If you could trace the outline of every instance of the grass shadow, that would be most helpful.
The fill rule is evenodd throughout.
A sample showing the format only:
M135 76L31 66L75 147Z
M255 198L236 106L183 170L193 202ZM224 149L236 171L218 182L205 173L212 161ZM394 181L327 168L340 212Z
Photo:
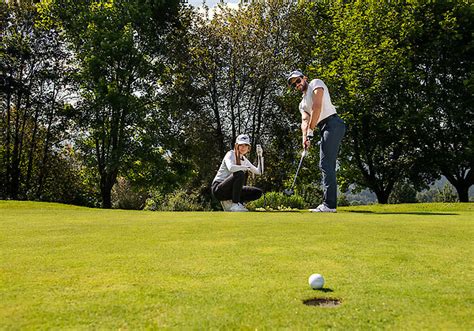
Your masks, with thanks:
M326 293L331 292L335 292L330 288L322 288L320 289L315 289L313 290Z

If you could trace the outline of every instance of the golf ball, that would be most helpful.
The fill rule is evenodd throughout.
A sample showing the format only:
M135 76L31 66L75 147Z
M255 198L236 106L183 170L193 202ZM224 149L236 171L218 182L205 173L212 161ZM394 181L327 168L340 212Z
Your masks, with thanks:
M313 274L309 277L308 282L312 289L321 289L324 285L324 279L322 275L318 274Z

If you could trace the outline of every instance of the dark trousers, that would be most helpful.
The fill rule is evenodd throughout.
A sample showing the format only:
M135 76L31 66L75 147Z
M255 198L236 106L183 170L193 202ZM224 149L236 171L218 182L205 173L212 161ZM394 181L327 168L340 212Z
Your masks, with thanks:
M342 119L336 115L329 118L322 125L318 124L320 131L320 137L321 141L320 148L320 168L322 172L323 192L324 195L323 202L328 208L336 208L337 204L337 194L336 171L336 162L341 142L345 134L346 127Z
M230 176L222 182L214 182L212 185L212 193L217 200L222 201L227 200L231 200L235 203L252 201L262 197L263 191L256 187L244 186L245 178L245 173L242 171L236 171Z

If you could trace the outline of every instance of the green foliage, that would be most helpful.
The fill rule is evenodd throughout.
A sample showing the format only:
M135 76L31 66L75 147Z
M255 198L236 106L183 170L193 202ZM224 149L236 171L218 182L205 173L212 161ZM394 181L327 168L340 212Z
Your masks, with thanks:
M169 194L165 195L158 192L155 192L152 197L147 199L145 207L145 210L160 211L206 211L211 209L209 203L203 200L202 195L194 192L190 192L182 189L179 189Z
M474 12L472 3L461 1L447 2L439 1L429 4L423 4L415 8L415 15L420 22L419 27L411 37L416 44L418 49L411 62L416 71L416 78L421 83L416 93L418 97L423 103L419 108L425 119L416 132L420 136L419 161L414 172L424 177L435 178L442 173L456 189L460 201L467 202L469 189L474 183L474 118L474 106L473 89L474 67L472 59L474 55L474 42L472 36L472 32L474 28Z
M348 125L348 132L343 142L340 160L341 182L344 190L353 184L360 188L370 188L377 195L379 202L386 203L396 181L409 178L418 189L434 178L441 168L434 164L450 160L453 170L448 171L447 165L443 173L452 173L450 181L466 193L474 178L471 169L472 126L466 123L473 123L472 96L468 89L469 83L465 84L472 76L472 40L472 9L466 2L398 3L353 1L355 2L301 3L302 9L295 20L308 22L304 25L294 24L292 45L300 68L325 80L331 92L333 102L339 107L339 112ZM446 107L440 105L439 95L445 96ZM446 135L443 139L438 127L443 128ZM308 57L308 46L312 57ZM433 157L440 152L443 156ZM454 174L464 174L463 178Z
M447 183L442 187L444 188L438 188L433 200L435 202L455 202L459 201L457 195L454 191L451 184Z
M110 190L120 175L142 191L159 192L149 205L168 205L172 208L191 208L178 201L186 195L175 194L177 202L159 199L183 186L200 197L190 205L205 205L210 199L208 188L225 152L230 148L236 135L244 131L251 135L253 144L262 143L265 151L266 169L264 176L248 180L267 191L282 190L291 185L301 149L298 104L301 96L286 89L284 73L299 67L311 78L322 78L327 84L339 113L349 126L339 159L338 181L342 190L367 188L376 193L379 203L413 201L413 191L408 192L396 183L409 181L417 191L442 173L454 187L461 201L467 201L469 188L474 184L473 157L474 146L473 73L473 11L471 2L438 0L429 2L319 1L255 1L236 9L220 8L211 19L190 8L182 8L179 1L105 1L48 0L38 2L12 1L0 3L0 107L1 113L0 142L0 198L41 199L96 205L99 189L103 206L112 206ZM309 207L320 203L318 152L311 150L303 165L295 189ZM60 151L72 140L75 155L64 157ZM64 104L71 95L75 101L70 105Z
M323 191L320 182L315 183L314 181L310 183L298 186L296 192L298 195L302 196L304 200L306 205L312 208L317 207L323 200ZM319 178L319 168L315 166L313 169L307 176L308 179Z
M345 194L339 194L337 198L337 206L340 207L349 206L350 204L350 202Z
M78 198L84 191L79 189L80 183L72 183L72 179L78 176L61 176L69 173L74 164L65 164L69 159L63 158L62 151L66 141L70 141L70 115L67 111L64 100L70 97L74 86L68 78L70 73L68 55L63 46L63 38L57 31L39 28L35 23L38 16L35 5L30 2L16 2L0 3L0 162L0 199L33 199L74 203L86 203L84 198ZM66 189L70 185L82 192L77 195Z
M301 196L295 194L291 196L287 196L280 192L269 192L257 200L247 203L246 206L249 210L258 210L263 209L269 211L284 211L299 210L307 208L307 204Z
M130 181L122 177L118 177L117 181L112 190L112 204L113 208L126 209L140 210L145 206L145 202L147 198L147 192L142 188L133 186Z
M434 202L435 198L434 198L437 193L438 189L434 188L429 188L431 189L420 191L422 192L417 192L416 198L418 202L423 203Z
M294 127L288 127L288 115L278 104L276 96L286 89L282 75L282 71L286 70L284 63L290 55L286 46L288 38L286 20L289 16L289 7L285 2L277 1L265 2L255 1L250 4L236 9L225 7L216 10L212 18L194 13L187 38L187 51L182 62L170 71L168 88L170 113L183 130L176 133L183 136L182 152L192 164L195 176L189 186L198 187L205 184L209 186L224 155L231 148L237 135L244 132L251 136L253 148L249 159L255 159L255 145L259 143L264 146L266 163L270 165L266 174L258 179L259 186L265 189L273 189L283 188L283 183L290 175L285 164L292 156L295 145L300 145L293 138ZM298 120L298 112L291 114ZM275 142L275 137L282 141ZM183 117L183 108L186 113Z
M341 171L350 181L375 192L380 203L386 203L397 179L406 177L415 159L414 151L417 121L412 110L416 106L407 91L410 87L410 66L408 62L410 48L405 41L406 37L413 25L408 9L402 5L389 5L384 2L354 2L335 9L332 50L334 58L327 66L314 69L328 80L328 85L333 87L334 97L348 126L347 134L342 146ZM403 85L404 89L395 89L396 84Z
M413 186L408 183L397 183L394 187L393 191L391 193L389 198L388 203L392 204L409 203L414 203L418 202L417 199L417 193Z
M155 190L150 190L148 193L148 197L145 202L144 209L145 210L151 211L155 211L160 210L160 207L164 204L164 200L165 198L162 192L159 190L153 189Z
M70 146L67 146L61 150L53 153L48 157L48 171L43 184L41 196L33 189L27 197L28 199L72 204L91 207L98 207L100 204L99 194L97 186L97 179L94 173L89 171L82 163L82 156Z
M75 59L76 79L81 87L79 91L81 98L76 110L76 123L81 130L81 135L77 138L81 143L81 147L89 157L89 163L96 168L100 176L100 187L103 207L111 207L111 190L119 173L127 173L133 163L141 160L150 153L163 156L152 151L166 144L168 140L162 134L169 131L167 117L157 106L161 89L155 85L165 68L164 63L169 55L166 37L175 26L178 19L179 1L75 1L50 1L42 3L40 7L44 22L59 22L55 25L63 31ZM167 169L163 160L158 160L164 173ZM167 15L157 15L164 11Z

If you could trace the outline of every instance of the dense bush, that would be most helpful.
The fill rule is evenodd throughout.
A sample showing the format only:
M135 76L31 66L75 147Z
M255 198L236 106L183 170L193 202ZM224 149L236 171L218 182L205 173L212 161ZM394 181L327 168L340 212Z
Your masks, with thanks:
M246 206L249 210L257 210L263 208L266 210L282 210L303 209L308 208L307 204L301 196L297 195L287 196L280 192L268 192L263 196L259 199L248 203Z
M132 185L126 178L120 177L117 180L117 181L112 190L112 204L113 208L138 210L142 209L145 205L146 197L147 195L145 190L134 187Z
M344 194L340 194L337 199L337 205L340 206L349 206L350 204L350 203L346 195Z
M320 184L311 183L302 186L301 191L297 191L296 193L301 196L308 207L310 207L314 208L321 204L323 200L323 192L322 188Z
M436 194L437 196L438 190L439 189L432 188L431 189L420 192L417 193L416 197L418 202L423 203L433 202L435 199Z
M459 201L458 196L454 191L452 185L447 183L441 188L437 187L433 187L428 190L417 193L417 201L422 203L427 202L455 202Z
M410 184L406 183L400 183L396 185L395 186L391 194L390 194L388 202L391 204L412 203L416 203L417 201L417 193L416 191Z
M198 193L192 192L188 192L182 189L179 189L165 196L160 193L156 192L151 196L153 197L148 198L145 204L145 210L162 211L207 211L211 209L210 204L202 199L202 196Z
M455 202L459 201L458 196L453 189L451 184L447 183L446 183L443 188L439 189L438 187L437 192L434 196L434 202Z

